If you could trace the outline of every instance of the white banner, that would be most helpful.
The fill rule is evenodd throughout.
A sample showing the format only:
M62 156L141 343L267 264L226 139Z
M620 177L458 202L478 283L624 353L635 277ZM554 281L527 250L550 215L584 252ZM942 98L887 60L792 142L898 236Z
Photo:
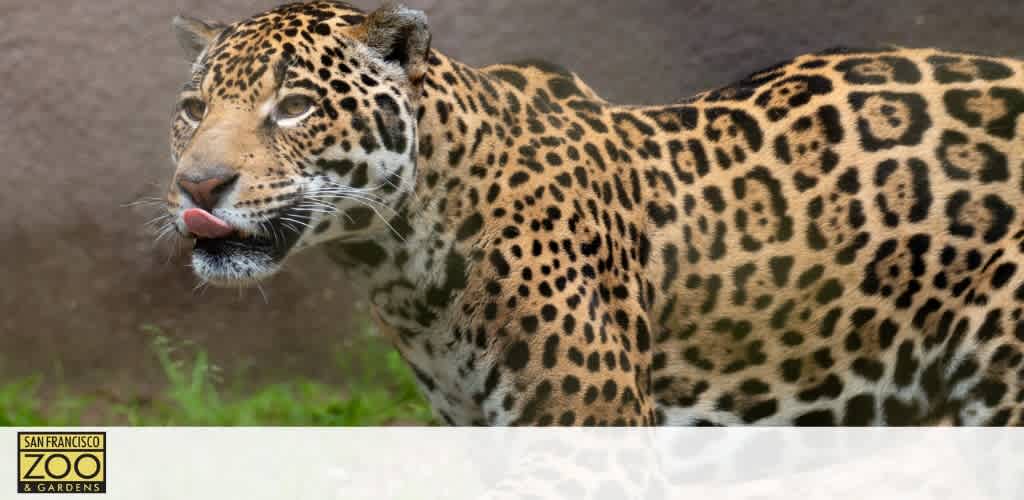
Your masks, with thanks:
M1024 431L973 428L883 429L699 428L639 429L332 428L149 428L49 429L0 429L0 497L21 499L63 497L69 493L42 495L25 490L77 491L71 480L102 484L103 494L77 493L75 497L116 500L447 499L513 498L759 499L1024 499ZM75 438L75 434L48 434L56 431L88 435L92 438ZM105 432L104 441L97 438L93 431Z

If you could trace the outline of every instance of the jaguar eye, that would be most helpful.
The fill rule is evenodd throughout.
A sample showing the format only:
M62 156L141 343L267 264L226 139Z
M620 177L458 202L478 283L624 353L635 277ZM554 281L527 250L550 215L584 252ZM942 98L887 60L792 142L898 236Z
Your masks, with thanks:
M197 122L201 121L205 115L206 109L206 104L198 98L188 98L181 102L181 107L187 118L192 121Z
M297 118L305 113L314 105L314 101L310 97L302 95L293 95L285 98L278 104L276 114L279 119Z

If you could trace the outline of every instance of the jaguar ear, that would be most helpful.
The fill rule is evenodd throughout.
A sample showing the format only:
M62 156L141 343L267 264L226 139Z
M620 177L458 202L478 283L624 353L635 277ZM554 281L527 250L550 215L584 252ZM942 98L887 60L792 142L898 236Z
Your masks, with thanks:
M207 22L185 16L178 15L172 21L172 25L179 44L185 52L190 61L195 60L204 49L222 32L225 27L223 24L214 22Z
M402 5L389 2L382 7L368 15L357 35L363 43L378 53L384 60L396 63L404 68L411 82L418 85L427 71L427 62L431 39L426 14L421 11L408 8Z

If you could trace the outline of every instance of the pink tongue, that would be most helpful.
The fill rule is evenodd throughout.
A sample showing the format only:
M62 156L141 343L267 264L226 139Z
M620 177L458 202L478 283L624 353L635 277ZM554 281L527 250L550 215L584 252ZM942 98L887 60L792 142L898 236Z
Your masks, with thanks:
M196 208L192 208L185 211L183 215L184 222L189 232L200 238L212 239L225 237L231 234L233 230L227 223L204 210Z

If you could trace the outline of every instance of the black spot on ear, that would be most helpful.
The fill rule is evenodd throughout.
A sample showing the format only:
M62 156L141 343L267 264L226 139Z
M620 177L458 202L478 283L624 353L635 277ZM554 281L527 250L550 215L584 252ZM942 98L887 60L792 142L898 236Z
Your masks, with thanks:
M396 40L392 45L387 53L384 54L384 60L396 62L404 67L409 63L410 58L408 48L402 40Z
M414 82L420 81L426 72L427 61L430 50L431 37L427 23L426 16L423 12L395 4L387 4L369 15L365 22L365 37L363 42L378 53L384 60L398 63L408 72L410 79Z

